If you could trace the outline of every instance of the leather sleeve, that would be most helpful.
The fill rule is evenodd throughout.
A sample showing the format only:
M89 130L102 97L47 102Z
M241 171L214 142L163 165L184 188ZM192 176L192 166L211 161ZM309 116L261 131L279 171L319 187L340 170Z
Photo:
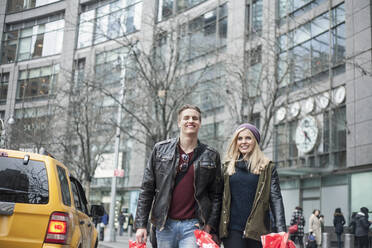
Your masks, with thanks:
M222 204L223 186L223 180L221 166L220 156L217 152L216 155L216 174L214 178L213 182L210 186L209 193L211 198L212 204L211 213L209 219L208 219L206 224L211 226L215 232L218 232L219 228L219 223L221 211Z
M270 202L270 207L274 217L275 223L276 229L277 227L277 232L282 232L282 231L286 232L286 228L285 217L283 201L279 182L279 177L275 166L273 166L271 180Z
M150 156L149 160L145 169L141 188L138 200L137 207L135 222L135 228L147 228L148 220L153 200L155 193L155 182L154 165L156 153L156 146L155 146Z

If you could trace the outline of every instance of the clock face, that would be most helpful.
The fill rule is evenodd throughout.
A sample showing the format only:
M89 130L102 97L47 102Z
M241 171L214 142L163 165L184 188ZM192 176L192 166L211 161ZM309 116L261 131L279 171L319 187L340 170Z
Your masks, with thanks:
M308 114L312 112L314 108L314 100L311 96L311 98L306 99L303 106L303 110L305 114Z
M296 131L295 138L297 148L300 152L305 153L312 151L315 146L317 142L318 134L318 130L317 123L315 118L311 116L307 116L299 121Z
M328 92L324 92L324 93L318 96L317 98L319 107L322 109L324 109L328 106L329 102L330 96Z
M277 123L278 123L284 119L286 114L286 109L284 107L280 107L277 111L276 113L276 117Z
M333 91L333 99L334 103L339 104L340 104L345 100L346 92L345 88L346 87L342 86L337 88Z
M300 104L297 102L294 103L289 106L289 118L291 119L297 117L300 111Z

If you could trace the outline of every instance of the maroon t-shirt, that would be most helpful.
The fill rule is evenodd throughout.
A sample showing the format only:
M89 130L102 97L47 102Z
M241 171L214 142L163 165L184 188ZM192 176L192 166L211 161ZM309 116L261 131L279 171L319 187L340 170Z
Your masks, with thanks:
M171 204L168 216L173 219L181 220L195 218L195 209L194 186L194 166L190 165L187 172L181 180L176 186L173 191ZM182 154L186 154L179 146L180 156L179 160L178 171L179 171L181 165L184 161L182 159ZM190 161L192 158L193 152L188 154Z

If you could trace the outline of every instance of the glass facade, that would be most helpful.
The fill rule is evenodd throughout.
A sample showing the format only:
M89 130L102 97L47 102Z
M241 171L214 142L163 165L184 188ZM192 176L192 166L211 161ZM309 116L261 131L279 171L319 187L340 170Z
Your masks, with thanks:
M183 25L181 28L181 37L179 46L182 58L189 59L194 59L212 52L221 47L226 46L227 34L227 4L224 4L194 19L187 24L189 25Z
M17 93L16 98L19 99L31 99L35 97L40 97L47 96L53 94L53 87L56 83L58 78L59 69L59 65L55 65L53 66L49 66L20 71L19 74L17 89Z
M85 47L112 39L118 38L130 33L140 30L142 13L142 1L136 0L118 0L107 3L108 2L99 2L93 5L88 5L83 8L83 12L80 16L77 48Z
M327 0L279 0L278 3L278 13L280 24L282 24L286 23L286 20L290 22L292 18L302 15L314 8L315 8L323 3L327 2Z
M45 5L56 2L60 1L62 0L7 0L7 13L9 13L21 11L28 9L29 9L42 6Z
M342 168L346 167L346 136L347 132L346 121L346 106L330 109L315 116L321 126L318 128L320 133L319 135L318 142L313 150L306 154L301 154L297 149L295 137L298 121L296 120L285 122L275 126L275 147L274 158L281 167L303 167L336 168Z
M335 75L344 71L345 65L345 14L344 3L339 5L313 19L309 22L299 26L287 33L283 34L278 38L279 50L277 69L279 77L284 77L282 84L283 87L289 85L291 90L295 90L304 86L312 82L317 82L322 79L327 78L331 75Z
M2 44L2 63L10 63L47 56L58 54L61 52L63 39L64 23L63 15L58 15L54 16L50 16L46 18L40 19L25 23L17 24L13 24L6 26L6 30L3 36L4 38Z
M158 0L158 10L157 19L159 22L165 20L171 16L186 10L199 4L206 1L207 0Z
M8 89L9 79L9 73L4 73L0 74L0 104L5 104L6 102Z

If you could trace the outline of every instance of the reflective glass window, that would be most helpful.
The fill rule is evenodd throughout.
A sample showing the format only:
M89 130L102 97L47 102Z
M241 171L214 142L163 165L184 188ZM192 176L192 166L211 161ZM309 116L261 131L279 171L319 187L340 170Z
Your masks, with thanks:
M327 32L323 34L316 37L311 41L312 61L312 74L316 74L323 71L328 69L329 49L329 32Z
M322 33L329 29L329 24L330 26L329 19L329 13L327 12L315 18L311 23L311 32L312 36L317 36L317 35Z
M333 49L332 56L332 61L334 65L344 62L346 49L345 44L346 37L345 36L345 24L342 24L332 29L332 51Z
M0 104L2 104L6 102L8 89L9 77L9 73L2 73L4 74L0 74Z

